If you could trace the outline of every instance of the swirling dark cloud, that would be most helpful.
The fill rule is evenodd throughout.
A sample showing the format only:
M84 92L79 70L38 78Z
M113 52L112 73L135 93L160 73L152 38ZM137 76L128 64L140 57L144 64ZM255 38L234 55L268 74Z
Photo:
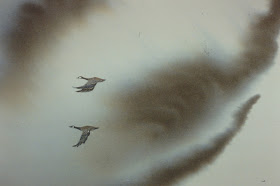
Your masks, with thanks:
M206 146L198 148L196 151L190 154L186 154L186 157L174 162L173 164L166 163L166 166L162 166L161 169L150 172L146 175L144 179L138 183L133 183L133 185L160 185L164 186L167 185L171 185L182 179L187 177L213 162L217 157L217 156L223 152L225 148L239 131L240 131L246 120L249 113L253 106L258 100L260 97L260 95L255 95L246 101L241 107L235 114L233 120L234 118L231 128L211 140L211 145Z
M278 35L280 23L280 0L273 0L267 13L256 18L250 28L249 33L246 37L248 41L244 42L244 51L234 59L230 61L231 67L225 70L216 64L221 64L221 62L213 59L198 56L195 60L189 61L174 62L167 68L158 70L153 72L142 85L136 85L132 90L127 92L116 98L116 100L120 100L118 106L123 113L127 114L122 117L126 120L121 122L126 126L121 129L143 126L146 127L158 126L158 132L156 128L154 135L160 137L170 137L171 134L177 135L181 132L186 133L199 126L196 121L204 116L204 114L210 111L214 102L220 99L230 99L235 93L239 93L252 80L273 64L273 60L277 50L277 44L276 40Z
M167 68L156 71L147 78L149 80L140 85L135 86L131 91L125 93L115 99L121 101L117 105L123 116L121 121L116 123L122 123L120 130L128 132L136 128L143 132L143 136L150 139L154 142L165 143L174 142L174 139L180 140L180 136L190 134L202 125L199 120L214 109L213 105L217 104L223 106L217 100L229 100L240 94L245 87L253 80L264 71L271 67L278 48L276 40L279 32L280 22L280 0L272 0L268 12L259 16L254 20L244 43L244 50L241 54L230 61L231 67L226 70L218 66L221 62L216 60L199 56L192 61L185 61L170 63L171 65ZM198 152L192 156L192 159L184 159L187 163L182 160L179 164L169 165L162 165L162 170L155 174L155 178L147 178L153 180L151 185L159 185L165 183L169 183L166 178L181 176L186 173L193 173L205 165L218 155L234 135L240 129L236 129L221 136L214 140L215 146L204 151ZM258 95L249 100L237 115L235 125L239 128L244 122L244 117L258 98ZM221 103L226 105L227 101ZM151 184L147 181L147 185Z

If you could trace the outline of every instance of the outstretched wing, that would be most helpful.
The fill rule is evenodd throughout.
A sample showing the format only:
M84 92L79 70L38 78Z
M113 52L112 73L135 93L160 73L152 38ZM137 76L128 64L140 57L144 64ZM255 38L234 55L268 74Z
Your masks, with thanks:
M88 138L89 134L90 136L90 131L84 131L81 136L79 142L75 145L72 147L77 147L84 143L85 143Z
M73 87L73 88L82 89L89 89L93 90L96 85L97 84L85 84L85 85L77 87Z
M75 92L89 92L93 90L95 88L93 87L91 88L84 88L77 91Z

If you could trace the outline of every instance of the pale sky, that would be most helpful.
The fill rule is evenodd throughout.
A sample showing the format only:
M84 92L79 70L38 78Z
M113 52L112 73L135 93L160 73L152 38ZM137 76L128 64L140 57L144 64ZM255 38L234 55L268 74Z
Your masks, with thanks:
M200 122L209 123L209 128L204 128L200 135L189 140L183 139L179 142L180 148L151 142L133 129L122 131L114 130L120 126L112 124L111 118L117 112L122 112L115 107L114 95L131 91L135 85L150 81L149 74L167 67L174 62L192 59L197 55L209 56L223 62L217 65L226 65L227 60L239 54L243 50L242 41L246 36L250 22L258 14L267 11L267 0L240 0L236 1L226 0L148 0L111 0L107 9L89 10L88 14L74 21L63 30L54 33L51 44L34 59L37 65L30 65L32 81L27 83L37 88L27 91L30 100L26 103L18 103L18 110L0 103L0 138L2 142L2 149L0 155L0 184L9 186L18 185L110 185L117 180L141 179L142 172L151 164L160 167L162 162L182 150L188 153L192 151L191 146L197 144L206 144L231 124L233 111L251 95L260 94L261 98L253 108L244 127L216 160L186 179L173 184L183 186L252 186L264 185L277 186L280 182L279 173L280 163L279 137L278 132L280 128L278 113L280 102L278 85L280 65L280 54L276 57L274 66L261 75L222 111ZM17 9L24 0L1 0L0 5L0 36L2 41L15 23ZM87 77L97 76L107 80L97 85L93 92L82 94L76 93L72 87L85 83L75 78L80 75ZM80 139L80 132L69 128L68 125L93 125L101 128L92 133L86 143L78 148L71 147ZM7 72L5 68L9 61L5 57L5 42L0 43L1 78Z

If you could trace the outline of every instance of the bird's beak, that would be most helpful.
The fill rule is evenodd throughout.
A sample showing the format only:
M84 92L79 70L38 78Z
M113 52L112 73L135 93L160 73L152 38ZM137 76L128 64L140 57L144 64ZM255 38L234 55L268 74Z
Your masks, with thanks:
M102 82L106 80L107 79L102 79L101 78Z
M99 129L99 127L95 127L95 131L97 129Z

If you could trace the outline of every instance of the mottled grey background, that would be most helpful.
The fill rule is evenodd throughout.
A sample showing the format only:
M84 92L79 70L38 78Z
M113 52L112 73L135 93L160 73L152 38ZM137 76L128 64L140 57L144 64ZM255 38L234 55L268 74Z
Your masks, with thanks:
M242 43L246 38L248 26L257 14L267 11L268 1L254 0L241 1L219 0L208 1L204 0L194 1L195 0L135 1L121 0L123 1L107 1L109 8L88 9L86 14L63 25L53 33L50 44L40 43L45 49L34 54L27 66L31 78L26 82L28 89L24 89L24 93L15 89L1 97L0 112L1 123L0 138L2 142L2 149L0 155L0 183L5 185L85 185L116 184L120 179L124 182L141 177L141 173L152 161L160 167L170 156L171 164L175 157L186 152L192 152L195 144L207 144L208 140L220 133L231 124L233 112L250 96L259 93L262 97L254 107L245 126L216 161L197 174L177 184L201 186L210 185L221 186L225 185L230 186L242 185L251 186L266 184L276 186L280 181L278 176L279 162L278 134L279 124L278 113L280 89L277 88L279 78L279 57L277 56L274 65L245 90L243 95L234 100L221 112L211 112L207 119L199 122L207 124L200 133L188 136L173 145L156 144L140 132L132 129L120 130L112 121L114 114L119 111L113 98L117 95L128 92L138 84L150 80L148 75L162 68L166 68L173 62L192 59L199 54L226 62L244 50ZM2 41L6 41L7 34L14 26L19 5L24 1L2 0L0 4L0 35ZM77 94L71 87L81 84L80 80L75 79L78 75L97 76L108 80L97 86L93 93L86 94ZM80 148L72 148L79 138L80 132L67 128L73 124L77 125L92 124L101 128L92 134L86 144ZM17 76L6 69L8 61L5 57L5 42L1 42L1 75L8 77ZM17 100L14 105L7 105L5 99ZM264 178L267 183L261 183Z

